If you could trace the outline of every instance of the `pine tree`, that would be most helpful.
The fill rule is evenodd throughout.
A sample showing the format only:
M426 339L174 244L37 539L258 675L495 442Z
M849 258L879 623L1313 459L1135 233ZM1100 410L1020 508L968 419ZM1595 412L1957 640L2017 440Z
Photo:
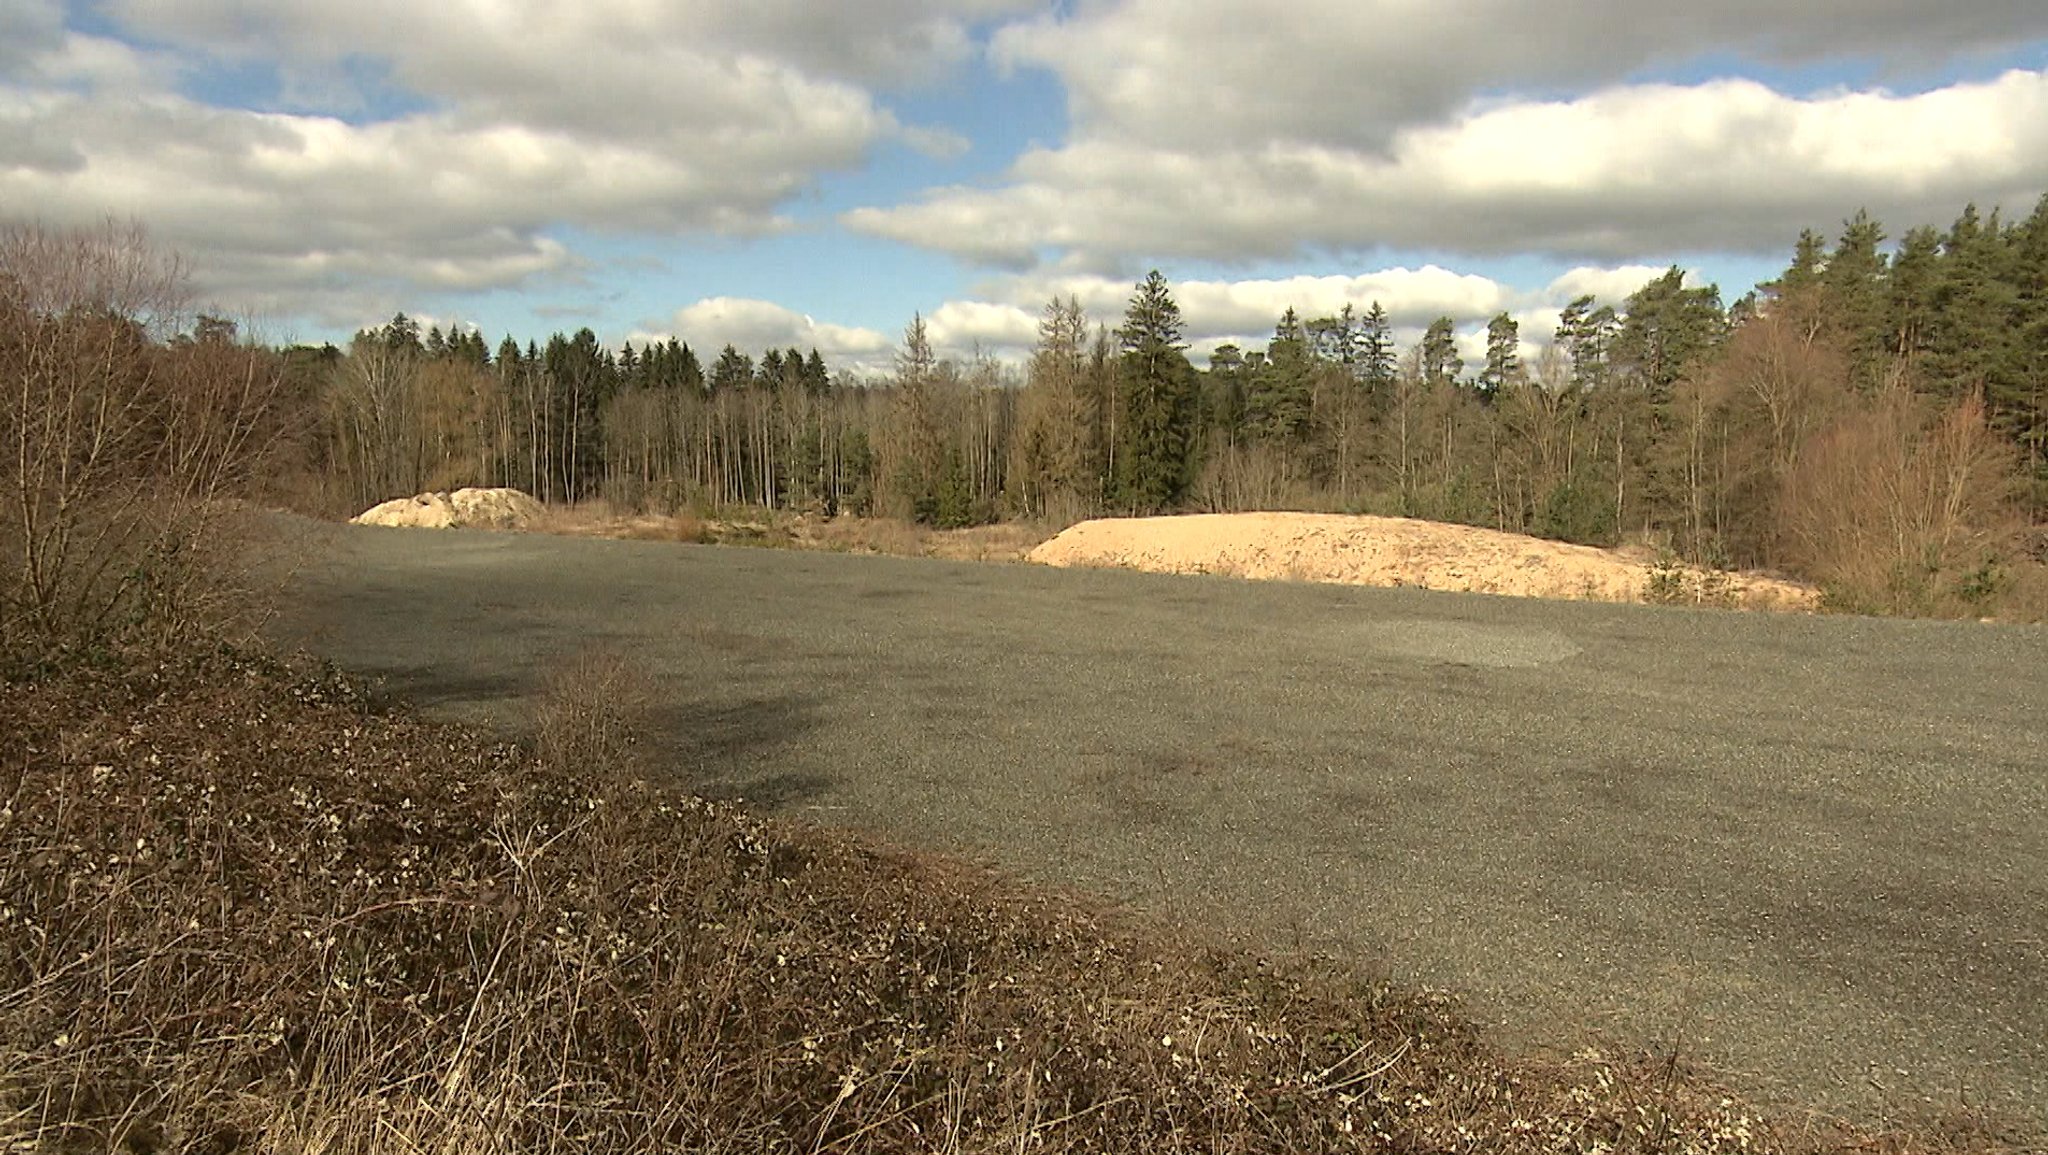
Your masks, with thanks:
M1194 448L1195 386L1193 371L1184 354L1181 314L1164 277L1155 269L1138 285L1118 333L1121 424L1118 434L1117 482L1122 501L1136 512L1155 513L1171 509L1182 500L1193 473L1191 457Z
M751 385L755 374L752 359L738 350L733 344L728 343L722 349L710 372L708 383L709 391L715 395L743 391Z
M1486 363L1478 378L1478 389L1483 399L1491 401L1520 381L1523 375L1519 349L1519 325L1508 313L1502 312L1493 317L1488 323Z
M813 396L822 397L829 393L831 386L831 379L827 366L818 349L813 347L805 360L803 370L803 380L806 391Z
M1374 399L1384 399L1392 389L1398 369L1397 361L1398 355L1389 319L1381 304L1375 299L1366 315L1363 326L1360 378Z
M1717 286L1686 288L1684 271L1675 266L1646 285L1625 302L1624 318L1609 350L1616 372L1660 405L1668 400L1677 381L1689 369L1713 353L1725 335L1726 323Z
M1454 320L1447 316L1442 316L1433 321L1424 334L1421 346L1421 373L1424 384L1431 387L1443 387L1455 385L1462 378L1464 367L1462 358L1457 351Z
M2007 422L2020 443L2033 480L2032 509L2037 520L2048 503L2048 195L2043 196L2027 221L2016 230L2012 266L2015 295L2012 323L2012 382L2008 404L2012 413Z
M1603 388L1610 379L1611 346L1619 322L1612 306L1599 305L1592 295L1584 295L1569 303L1562 312L1554 339L1566 352L1570 363L1572 384L1581 391Z
M1941 234L1932 227L1922 226L1911 230L1905 235L1892 262L1888 288L1886 353L1901 362L1916 363L1926 351L1929 328L1937 303L1935 299L1940 276Z
M1311 353L1306 335L1295 311L1290 307L1279 321L1267 352L1266 362L1252 374L1246 397L1245 417L1255 436L1281 443L1298 439L1308 432L1312 406Z
M1864 211L1860 211L1844 225L1843 234L1820 276L1825 329L1849 358L1852 382L1865 390L1875 389L1883 374L1887 327L1886 258L1879 248L1885 238L1881 226Z

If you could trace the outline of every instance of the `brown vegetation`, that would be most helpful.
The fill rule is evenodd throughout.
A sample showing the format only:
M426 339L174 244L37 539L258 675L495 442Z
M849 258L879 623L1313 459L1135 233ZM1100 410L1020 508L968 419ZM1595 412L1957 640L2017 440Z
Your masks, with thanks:
M619 732L603 698L628 671L599 655L564 671L555 700L569 712L548 759L370 708L349 683L230 660L0 683L0 1019L0 1144L12 1150L189 1151L1670 1151L1677 1152L2001 1150L1989 1132L1948 1130L1953 1139L1866 1135L1814 1118L1761 1112L1705 1084L1670 1058L1617 1050L1514 1059L1493 1049L1443 993L1401 990L1321 963L1244 957L1124 924L1078 900L1019 888L980 870L709 804L593 762Z
M246 602L231 596L230 570L245 560L246 526L230 499L244 493L278 429L272 405L280 379L274 356L234 343L232 325L205 317L188 332L184 271L179 261L152 248L139 230L111 225L65 233L16 226L0 232L0 555L0 647L10 651L134 644L172 645L222 630Z
M562 535L818 550L832 552L995 562L1021 562L1029 551L1052 534L1044 526L1023 522L1009 522L955 529L941 529L904 519L843 515L831 518L758 508L733 508L706 515L684 510L671 514L623 512L602 499L554 508L527 528Z

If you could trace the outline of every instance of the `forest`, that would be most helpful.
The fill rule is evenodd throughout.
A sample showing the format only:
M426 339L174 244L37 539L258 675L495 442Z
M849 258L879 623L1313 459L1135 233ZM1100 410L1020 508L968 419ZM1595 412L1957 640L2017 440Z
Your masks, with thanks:
M279 390L258 485L273 502L333 517L395 496L470 485L518 487L551 504L600 500L627 511L767 509L904 518L948 528L1016 518L1056 526L1095 516L1284 509L1379 513L1470 524L1588 544L1643 543L1698 565L1768 569L1818 582L1841 610L1983 616L2016 594L2038 600L2048 521L2048 196L2023 220L1966 208L1948 227L1914 226L1893 244L1881 223L1859 211L1831 239L1810 230L1798 238L1782 275L1732 303L1673 268L1621 301L1573 300L1553 333L1525 335L1506 313L1487 324L1483 357L1468 365L1448 316L1403 348L1380 305L1315 318L1284 312L1263 348L1219 347L1202 368L1191 363L1171 285L1156 271L1137 284L1121 318L1090 317L1072 298L1045 303L1036 347L1025 365L937 358L920 317L908 324L891 373L875 378L833 371L816 350L723 348L707 360L680 340L609 349L589 329L527 342L421 327L401 314L339 346L260 347L240 339L233 323L208 317L161 341L167 356L231 349L271 365Z

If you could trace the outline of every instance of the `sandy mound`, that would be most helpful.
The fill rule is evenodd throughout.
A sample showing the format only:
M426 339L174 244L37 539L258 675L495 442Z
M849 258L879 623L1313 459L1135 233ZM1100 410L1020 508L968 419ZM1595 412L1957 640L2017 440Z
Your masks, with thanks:
M1256 579L1282 579L1587 600L1699 602L1800 609L1814 605L1814 591L1795 584L1752 575L1707 573L1651 564L1610 551L1477 528L1397 518L1293 513L1247 513L1088 521L1074 526L1030 552L1029 561L1055 566L1125 567L1149 572L1219 574Z
M350 520L352 524L426 528L471 528L513 530L530 528L544 516L544 508L535 499L518 490L505 488L465 488L451 492L432 492L384 502Z

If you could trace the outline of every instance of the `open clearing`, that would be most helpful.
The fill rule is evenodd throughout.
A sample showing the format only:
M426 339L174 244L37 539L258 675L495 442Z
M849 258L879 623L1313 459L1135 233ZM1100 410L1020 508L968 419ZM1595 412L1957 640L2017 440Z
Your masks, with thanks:
M1567 1047L1594 1033L1677 1044L1750 1090L1872 1117L1988 1102L2048 1126L2048 853L2048 721L2038 677L2048 666L2048 632L2024 628L1688 611L1435 593L502 534L332 529L279 633L454 715L520 726L536 683L572 653L602 645L641 663L660 688L659 756L683 782L705 792L985 858L1024 874L1113 896L1246 942L1384 960L1403 978L1470 991L1477 1011L1516 1034Z

